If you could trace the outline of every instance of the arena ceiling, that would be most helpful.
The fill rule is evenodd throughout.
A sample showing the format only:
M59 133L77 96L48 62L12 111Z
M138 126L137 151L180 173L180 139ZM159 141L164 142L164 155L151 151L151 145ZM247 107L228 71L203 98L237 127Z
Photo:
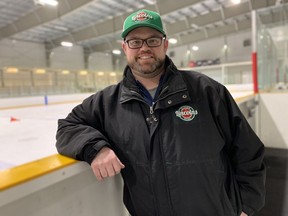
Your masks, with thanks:
M57 6L44 6L39 4L37 0L0 0L0 40L9 38L8 39L41 43L45 43L46 47L53 48L59 46L61 41L68 41L81 46L90 52L104 52L121 47L121 40L120 36L123 22L127 15L136 10L143 8L158 11L162 16L164 24L168 37L172 37L178 40L177 46L191 43L242 31L247 30L251 28L251 10L262 10L261 21L268 24L283 19L283 13L286 17L288 14L287 0L243 0L238 4L234 4L229 0L92 0L59 0ZM281 5L277 7L274 5Z

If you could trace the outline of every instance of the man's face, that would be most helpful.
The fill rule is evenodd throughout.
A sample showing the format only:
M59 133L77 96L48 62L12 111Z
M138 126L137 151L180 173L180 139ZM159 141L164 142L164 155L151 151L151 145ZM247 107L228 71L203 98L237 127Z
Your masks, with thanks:
M157 70L161 69L164 64L165 55L168 48L168 41L163 39L163 34L152 28L146 27L142 27L132 30L126 37L126 42L122 42L122 47L126 55L127 60L128 64L134 73L141 75L145 77L153 76ZM142 47L134 49L131 49L128 45L127 41L135 39L141 39L145 40L150 38L162 38L161 45L156 47L150 47L147 45L147 41L143 43ZM152 42L153 44L153 39Z

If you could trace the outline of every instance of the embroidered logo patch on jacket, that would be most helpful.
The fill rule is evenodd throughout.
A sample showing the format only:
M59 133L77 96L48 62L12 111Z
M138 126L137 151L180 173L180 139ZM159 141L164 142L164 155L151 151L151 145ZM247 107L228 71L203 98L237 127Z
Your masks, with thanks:
M176 111L175 112L176 116L180 118L180 119L185 121L189 121L193 120L198 113L198 111L193 109L191 106L188 106L186 105L181 107Z

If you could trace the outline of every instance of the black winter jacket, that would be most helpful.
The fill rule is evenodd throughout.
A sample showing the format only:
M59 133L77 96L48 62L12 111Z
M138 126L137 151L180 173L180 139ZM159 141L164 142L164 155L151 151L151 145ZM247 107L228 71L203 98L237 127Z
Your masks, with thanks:
M136 216L238 216L242 210L250 215L261 208L264 204L265 192L265 169L263 164L264 146L250 127L225 87L205 75L195 72L178 70L167 56L166 61L167 67L164 77L164 81L154 105L150 107L143 98L129 67L125 69L123 80L119 84L108 87L84 100L82 104L75 107L66 119L59 119L56 145L59 153L80 160L85 160L90 163L99 149L106 145L112 148L125 166L121 172L124 182L124 202L131 215Z

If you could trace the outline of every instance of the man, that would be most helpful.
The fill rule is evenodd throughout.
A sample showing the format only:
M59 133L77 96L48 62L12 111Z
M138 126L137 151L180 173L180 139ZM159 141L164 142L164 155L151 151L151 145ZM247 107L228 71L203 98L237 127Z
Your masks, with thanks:
M124 78L119 84L108 87L84 100L82 104L75 107L66 119L60 119L57 135L57 146L59 153L88 162L91 166L96 178L101 181L108 177L112 177L120 172L124 182L124 203L132 216L242 216L251 215L264 205L265 187L265 169L263 163L264 146L249 126L236 104L225 87L204 75L190 71L179 71L166 55L168 44L159 13L147 10L140 10L127 17L124 23L122 35L123 39L122 47L126 55L128 64L124 71Z

